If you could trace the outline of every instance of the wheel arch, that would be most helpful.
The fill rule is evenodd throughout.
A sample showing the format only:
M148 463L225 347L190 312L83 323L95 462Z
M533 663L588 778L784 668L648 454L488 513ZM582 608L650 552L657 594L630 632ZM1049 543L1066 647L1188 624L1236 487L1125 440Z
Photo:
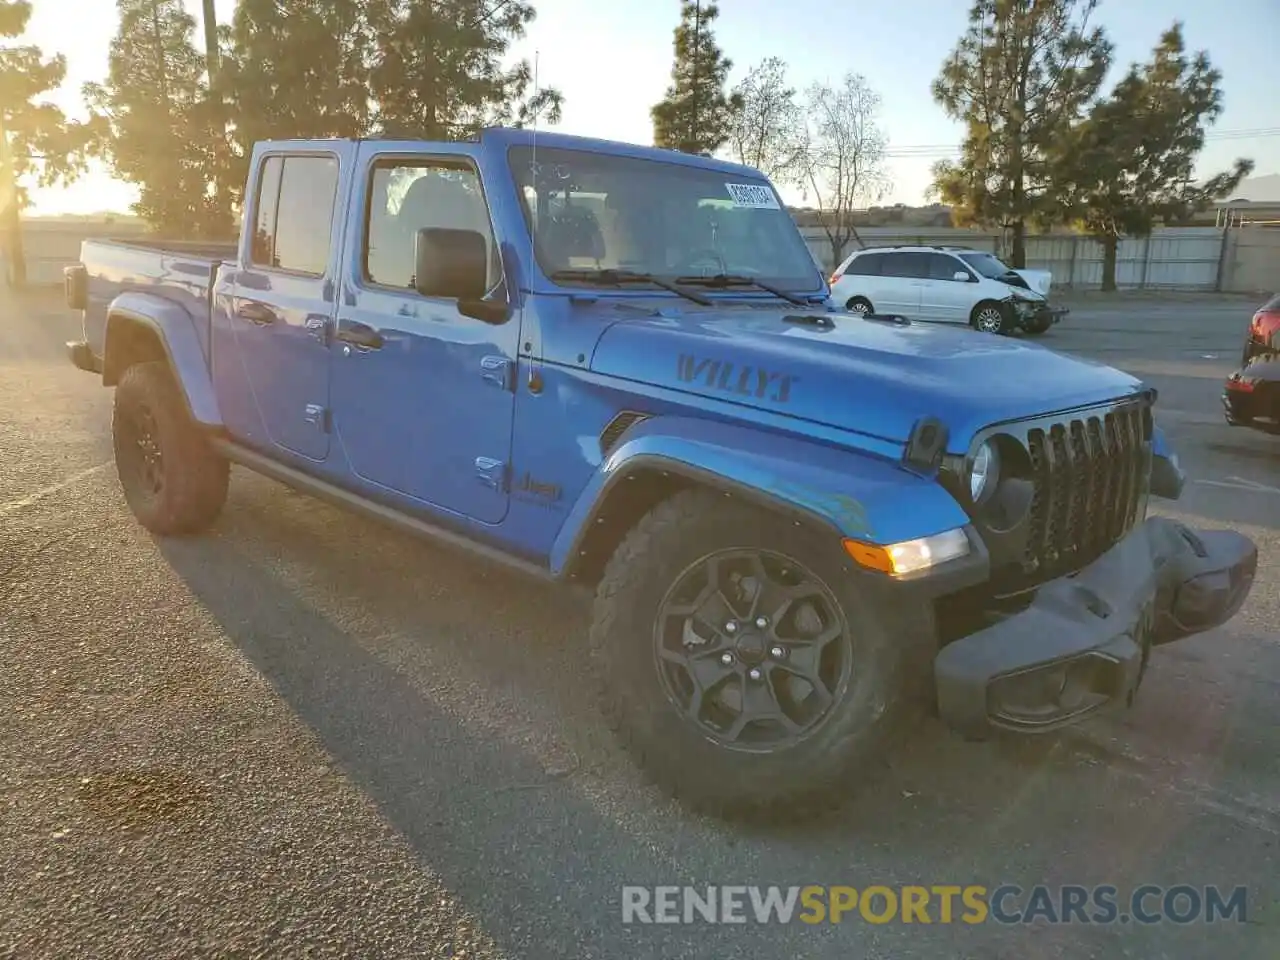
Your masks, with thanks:
M108 308L103 353L103 385L116 386L125 370L136 363L162 361L168 363L192 419L205 426L220 427L222 423L207 362L190 313L174 303L149 294L129 293L116 298Z
M686 489L698 488L743 501L834 537L889 543L933 534L969 523L964 511L941 486L881 459L750 428L688 418L658 417L639 422L626 432L580 494L553 545L549 561L554 576L582 583L595 583L614 551L640 518L662 501Z

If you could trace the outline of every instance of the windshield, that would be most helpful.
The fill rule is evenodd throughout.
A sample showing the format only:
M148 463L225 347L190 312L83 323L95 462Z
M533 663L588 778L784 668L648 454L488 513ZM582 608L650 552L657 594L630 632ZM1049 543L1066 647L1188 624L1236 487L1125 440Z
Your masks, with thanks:
M999 279L1010 273L1011 269L993 255L984 253L975 253L973 254L960 254L961 259L975 270L982 276L991 279Z
M750 180L690 166L583 151L539 148L530 148L512 148L509 159L528 224L534 232L536 260L548 277L566 270L619 270L669 279L729 274L757 280L785 290L813 291L820 288L823 279L810 252L772 186L763 179Z

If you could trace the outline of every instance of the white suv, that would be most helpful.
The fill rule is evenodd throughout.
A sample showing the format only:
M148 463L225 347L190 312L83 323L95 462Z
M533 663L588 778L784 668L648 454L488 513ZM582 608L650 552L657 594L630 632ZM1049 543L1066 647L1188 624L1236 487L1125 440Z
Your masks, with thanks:
M983 332L1007 334L1019 329L1032 334L1042 334L1068 313L1064 308L1050 308L1047 297L1051 282L1051 272L1040 270L1012 270L989 252L958 247L936 246L899 246L864 249L849 256L830 277L832 304L854 312L904 316L913 320L966 323Z

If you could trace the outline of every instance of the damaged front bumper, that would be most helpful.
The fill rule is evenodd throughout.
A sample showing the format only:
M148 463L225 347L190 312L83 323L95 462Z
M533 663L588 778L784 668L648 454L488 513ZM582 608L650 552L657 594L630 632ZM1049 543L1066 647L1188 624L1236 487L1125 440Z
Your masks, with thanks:
M1044 332L1067 316L1070 311L1065 307L1052 307L1046 302L1031 303L1023 302L1016 307L1015 311L1020 327L1024 330L1036 332Z
M980 739L997 728L1027 734L1059 729L1114 705L1130 704L1142 679L1151 648L1220 626L1236 615L1250 591L1258 562L1254 541L1233 531L1196 531L1167 518L1149 518L1092 564L1077 573L1043 585L1027 609L943 647L934 663L939 711L943 720L965 735Z

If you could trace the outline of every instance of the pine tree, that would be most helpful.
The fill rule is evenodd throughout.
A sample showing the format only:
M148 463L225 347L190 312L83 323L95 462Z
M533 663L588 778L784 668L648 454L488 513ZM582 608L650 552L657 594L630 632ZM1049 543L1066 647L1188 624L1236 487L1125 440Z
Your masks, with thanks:
M563 98L554 88L532 92L532 67L525 61L503 66L511 44L521 38L535 14L531 5L508 0L240 0L231 31L233 53L226 69L241 150L245 152L259 139L287 137L364 137L381 135L443 140L472 133L482 124L528 122L536 111L544 122L558 122Z
M256 141L266 139L360 137L370 134L372 111L369 86L370 65L374 51L362 0L239 0L230 29L230 49L223 65L224 83L236 129L236 138L242 153L247 153Z
M46 59L40 49L32 45L0 45L0 236L0 244L7 254L10 282L19 288L27 283L20 214L28 201L21 180L34 173L39 184L45 187L72 179L83 170L84 130L77 124L68 121L60 109L43 98L59 88L65 76L66 62L61 55ZM32 12L29 0L0 0L0 42L22 38Z
M1071 186L1063 191L1065 208L1104 246L1103 290L1115 290L1118 241L1125 236L1149 236L1156 223L1178 224L1233 191L1253 169L1252 160L1238 159L1233 168L1196 183L1193 176L1196 159L1204 144L1206 127L1216 121L1222 110L1221 73L1213 68L1205 51L1188 57L1180 23L1175 23L1162 35L1148 63L1132 66L1108 97L1097 103L1088 121L1065 146L1059 158L1060 179Z
M211 125L205 56L194 46L195 22L180 0L116 0L121 24L110 49L107 81L85 86L85 97L93 115L98 149L116 176L139 187L135 212L160 232L209 237L224 236L232 225L228 199L213 192L223 157Z
M1047 156L1065 142L1094 99L1110 65L1112 48L1101 29L1088 26L1098 0L973 0L967 30L933 83L933 96L950 117L966 124L961 161L937 163L934 172L935 191L951 206L957 223L1000 226L1012 232L1012 266L1025 267L1025 237L1028 223L1043 222L1056 206L1054 172Z
M549 123L559 122L563 97L556 89L532 90L532 66L525 60L504 68L504 61L512 44L522 38L536 15L531 4L509 0L369 0L367 11L375 64L370 74L370 96L376 105L374 125L384 135L442 139L470 135L484 125L528 123L536 116Z
M715 41L713 27L720 11L714 2L704 4L699 0L682 0L680 25L674 30L674 59L671 82L662 101L651 109L655 145L692 154L714 153L730 140L735 114L742 109L743 99L740 93L726 94L726 81L733 62L724 56Z

